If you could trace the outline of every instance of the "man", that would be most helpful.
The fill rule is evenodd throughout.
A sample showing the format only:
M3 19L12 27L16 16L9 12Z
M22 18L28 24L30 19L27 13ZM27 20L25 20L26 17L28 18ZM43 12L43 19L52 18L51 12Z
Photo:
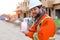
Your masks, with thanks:
M55 33L56 31L56 27L54 22L52 18L47 15L46 12L42 7L42 3L38 0L30 0L29 3L29 8L32 14L33 18L35 18L34 23L30 29L29 28L29 32L26 33L26 37L27 36L33 39L34 40L49 40L50 38L54 38Z

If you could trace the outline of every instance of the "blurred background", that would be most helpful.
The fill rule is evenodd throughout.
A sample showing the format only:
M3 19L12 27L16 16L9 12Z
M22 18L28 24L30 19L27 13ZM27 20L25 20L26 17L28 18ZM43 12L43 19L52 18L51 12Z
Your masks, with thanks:
M7 30L9 26L10 27L13 27L13 24L15 29L16 27L19 28L21 28L21 23L25 21L26 21L28 26L31 27L33 21L32 17L32 13L31 15L29 8L28 10L29 0L0 0L0 24L1 22L0 27L1 27L0 30L2 28L3 29L6 25ZM53 18L55 22L56 26L56 31L55 40L59 40L60 38L60 0L39 0L42 2L44 10L45 9L46 9L47 14ZM0 34L1 36L1 32ZM7 24L8 24L8 25L7 26ZM4 27L4 25L5 25L5 26ZM17 29L17 30L18 30L19 29ZM5 30L4 31L5 33Z

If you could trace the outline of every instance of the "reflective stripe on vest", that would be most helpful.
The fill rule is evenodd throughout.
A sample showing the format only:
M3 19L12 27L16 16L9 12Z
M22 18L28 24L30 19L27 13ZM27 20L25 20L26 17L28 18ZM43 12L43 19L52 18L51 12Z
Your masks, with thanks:
M51 37L49 37L49 40L55 40L55 36Z
M46 17L41 20L37 27L37 32L35 32L33 36L34 40L39 40L38 35L38 33L40 29L40 27L43 21L47 18L52 18L47 15Z
M37 27L37 32L39 32L40 27L43 21L47 18L52 18L47 15L46 17L41 20Z

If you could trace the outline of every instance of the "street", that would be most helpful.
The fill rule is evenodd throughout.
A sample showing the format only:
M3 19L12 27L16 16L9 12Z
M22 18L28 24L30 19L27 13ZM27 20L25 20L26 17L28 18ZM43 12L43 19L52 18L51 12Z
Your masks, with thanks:
M31 40L31 39L27 37L22 33L20 32L20 28L17 26L11 23L3 21L0 20L0 40ZM58 34L54 35L56 36L55 39L56 40L60 40L60 35Z
M55 40L60 40L60 35L56 34Z
M20 28L11 23L3 21L0 20L0 40L31 40L31 39L27 37L22 33L20 32Z

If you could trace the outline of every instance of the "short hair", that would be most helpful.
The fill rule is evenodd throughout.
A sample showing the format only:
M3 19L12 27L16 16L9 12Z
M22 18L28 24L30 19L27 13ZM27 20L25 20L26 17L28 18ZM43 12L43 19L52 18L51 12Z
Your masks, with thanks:
M42 6L43 5L38 5L40 6L35 6L38 7L40 9Z

